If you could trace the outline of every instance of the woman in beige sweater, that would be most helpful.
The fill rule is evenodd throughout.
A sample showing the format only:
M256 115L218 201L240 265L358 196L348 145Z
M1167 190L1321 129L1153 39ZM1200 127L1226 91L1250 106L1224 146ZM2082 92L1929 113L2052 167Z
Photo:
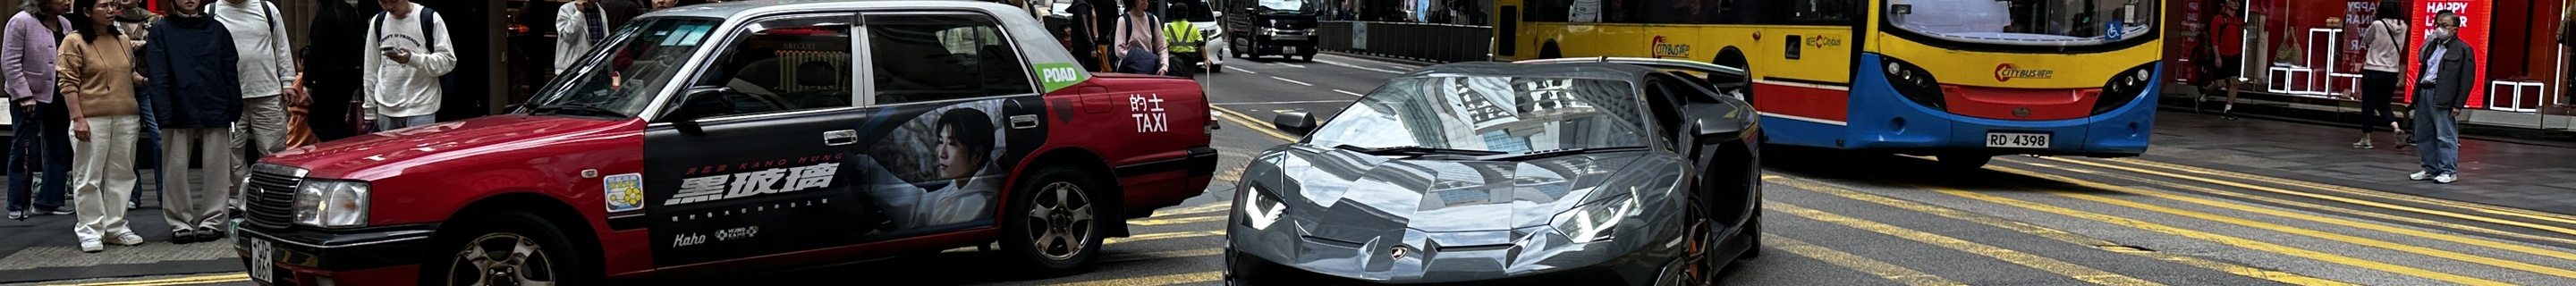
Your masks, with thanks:
M62 95L72 103L68 105L75 140L72 190L79 220L75 228L83 252L103 251L102 242L120 245L140 245L144 240L128 227L121 204L136 187L137 176L133 168L134 152L142 126L139 102L134 86L137 76L133 69L132 43L122 36L112 17L120 8L116 3L93 0L78 0L73 8L79 12L67 14L73 21L76 33L69 36L60 44L60 55L56 66Z

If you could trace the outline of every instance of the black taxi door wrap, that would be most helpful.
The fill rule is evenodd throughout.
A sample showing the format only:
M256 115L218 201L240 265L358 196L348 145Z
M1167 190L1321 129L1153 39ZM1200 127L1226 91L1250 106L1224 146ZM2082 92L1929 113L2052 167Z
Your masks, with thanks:
M887 223L856 230L865 234L865 242L993 227L1016 166L1045 140L1045 104L1036 94L1019 96L1002 96L948 101L876 106L858 128L868 140L841 161L857 191L884 212Z
M882 223L848 227L866 242L992 228L1018 165L1047 140L1047 109L1038 92L1040 87L1021 43L1049 43L1049 39L1015 39L991 14L963 11L886 11L863 13L866 61L862 79L868 79L862 98L868 105L868 116L852 125L863 140L840 160L855 193L883 213Z
M850 13L763 17L733 31L717 49L699 71L691 72L689 91L722 90L724 100L712 102L715 115L693 120L651 123L645 130L645 182L654 264L666 267L826 248L858 243L862 228L887 222L867 199L849 190L854 185L841 161L865 143L856 127L870 115L852 91L859 67L853 59L857 47ZM674 98L682 111L709 106L688 102L685 94Z

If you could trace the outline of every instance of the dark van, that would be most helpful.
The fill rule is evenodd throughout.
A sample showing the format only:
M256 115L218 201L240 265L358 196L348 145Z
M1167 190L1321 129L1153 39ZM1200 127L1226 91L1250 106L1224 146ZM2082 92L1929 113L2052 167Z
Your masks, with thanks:
M1274 55L1285 57L1297 57L1302 61L1311 61L1316 52L1315 28L1323 13L1324 4L1319 0L1224 0L1226 9L1223 15L1228 33L1226 41L1237 58L1255 58Z

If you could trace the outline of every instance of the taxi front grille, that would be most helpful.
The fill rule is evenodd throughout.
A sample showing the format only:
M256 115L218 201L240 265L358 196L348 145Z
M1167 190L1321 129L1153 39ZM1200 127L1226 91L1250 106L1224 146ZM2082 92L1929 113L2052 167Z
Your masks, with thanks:
M248 213L246 223L253 226L270 229L283 229L292 225L294 218L293 206L297 188L304 179L288 168L263 165L253 171L244 189L245 195L244 209Z

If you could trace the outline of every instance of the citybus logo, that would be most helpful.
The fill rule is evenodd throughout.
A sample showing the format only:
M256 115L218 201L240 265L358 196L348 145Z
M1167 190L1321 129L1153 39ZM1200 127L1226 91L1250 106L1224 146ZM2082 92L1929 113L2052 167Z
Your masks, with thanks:
M2013 78L2023 78L2046 79L2051 78L2053 74L2053 70L2035 69L2019 69L2008 63L1997 65L1995 72L1995 77L1998 82L2006 82Z
M1678 44L1668 43L1665 36L1658 35L1653 38L1650 53L1656 58L1689 58L1691 46L1684 44Z
M1836 47L1842 45L1842 40L1825 35L1816 35L1805 39L1804 44L1809 47L1815 48Z

